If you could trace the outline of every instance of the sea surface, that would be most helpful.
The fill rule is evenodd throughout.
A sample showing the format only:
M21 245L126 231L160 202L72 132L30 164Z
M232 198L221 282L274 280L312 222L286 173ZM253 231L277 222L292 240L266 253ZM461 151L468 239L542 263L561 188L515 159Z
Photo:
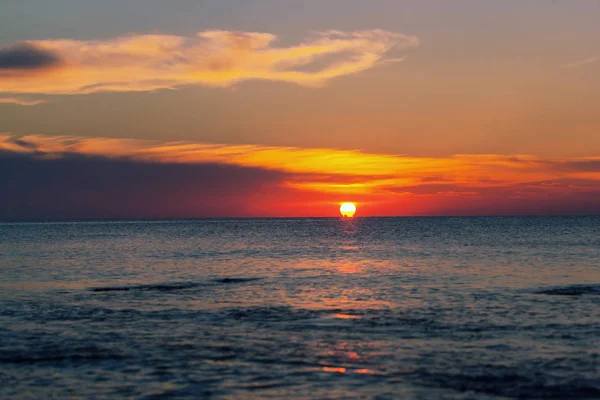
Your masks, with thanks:
M235 399L417 399L600 398L600 217L547 218L543 217L472 218L251 219L17 223L0 223L0 399L115 399L212 398Z

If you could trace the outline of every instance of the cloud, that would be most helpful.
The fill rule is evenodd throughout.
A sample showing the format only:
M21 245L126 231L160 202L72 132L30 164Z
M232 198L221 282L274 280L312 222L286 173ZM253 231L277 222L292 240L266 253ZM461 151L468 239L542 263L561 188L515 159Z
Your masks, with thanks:
M0 136L0 150L22 153L34 153L45 157L56 158L68 154L114 158L125 158L138 161L181 164L214 163L269 169L300 175L308 180L297 179L290 184L302 186L307 183L322 189L326 185L353 185L357 187L396 187L436 183L451 184L465 184L488 187L535 181L545 181L567 176L578 177L582 174L599 173L600 158L546 159L528 155L459 155L448 157L411 157L389 154L375 154L349 150L325 149L247 145L208 144L191 142L162 142L145 140L114 138L34 135L20 136L6 134Z
M586 65L595 63L599 61L600 61L600 57L593 57L587 59L564 65L563 68L575 68Z
M228 87L240 82L257 79L295 83L304 86L320 86L335 78L356 73L373 68L390 60L388 56L392 51L418 47L420 42L416 37L379 30L352 32L329 31L316 34L298 45L283 47L274 46L277 36L267 33L219 31L203 31L192 37L169 35L132 35L101 41L85 41L66 39L55 39L30 41L7 48L0 55L0 66L19 68L19 77L0 75L0 93L83 94L106 91L114 92L143 91L174 88L184 85L199 85L215 87ZM49 65L59 65L43 74L25 70Z
M572 172L595 172L600 173L600 158L583 158L576 160L571 160L555 162L551 163L551 166L555 169L559 171Z
M512 175L511 180L536 179L549 179L553 176L549 167L544 167L540 160L529 156L464 155L442 158L410 157L387 154L373 154L357 151L329 149L313 149L252 145L232 145L185 142L162 142L143 140L95 137L91 138L63 136L56 137L40 135L17 137L13 135L0 135L0 149L21 152L34 152L56 158L64 154L80 154L90 156L125 157L141 161L171 163L220 163L270 169L299 174L325 174L335 176L358 176L370 181L375 177L380 181L393 179L395 184L411 184L416 180L432 176L442 176L452 182L470 182L476 178L485 178Z
M36 45L29 43L24 43L6 47L0 47L0 73L5 70L10 70L14 71L23 70L34 70L46 68L57 64L61 61L54 52L36 46Z
M24 106L32 106L45 103L48 101L42 100L32 100L16 97L0 97L0 104L14 104Z
M59 158L41 158L26 154L0 152L0 219L8 220L21 219L136 218L166 217L170 218L191 217L248 216L254 212L248 199L258 193L271 191L283 178L283 173L254 168L215 164L179 164L138 162L131 160L69 154ZM264 204L267 199L263 199L259 204Z
M203 163L216 163L269 169L298 174L333 177L364 177L387 184L391 179L397 184L404 182L408 184L443 183L467 183L482 186L495 186L510 183L548 180L571 174L600 172L600 157L561 159L544 159L529 155L470 154L445 157L412 157L390 154L376 154L350 150L244 145L210 144L181 141L171 142L118 138L34 135L20 136L0 133L0 150L22 153L33 153L47 157L56 158L68 154L114 158L126 158L138 161L184 164ZM361 183L355 179L352 183Z
M332 149L310 149L253 145L223 145L186 142L161 142L130 139L32 135L24 136L0 134L0 192L7 195L0 197L0 218L39 218L234 216L284 216L329 215L338 201L357 201L373 215L403 215L562 214L600 214L600 158L545 159L528 155L459 155L451 157L425 158Z

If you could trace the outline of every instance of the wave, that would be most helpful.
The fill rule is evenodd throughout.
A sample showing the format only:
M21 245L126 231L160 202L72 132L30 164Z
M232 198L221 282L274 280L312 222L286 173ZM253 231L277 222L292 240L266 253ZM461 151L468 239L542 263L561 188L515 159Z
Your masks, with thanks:
M12 342L14 345L9 348L4 348L0 356L0 364L22 364L55 363L67 362L74 363L85 363L112 360L123 360L129 358L130 354L127 350L121 347L120 350L91 343L83 343L74 339L68 343L63 342L61 338L50 338L40 335L28 333L19 338L24 341ZM8 341L11 339L2 338Z
M93 292L102 292L125 291L165 291L182 290L194 288L203 285L200 283L168 283L164 284L154 284L144 285L124 286L106 287L102 287L90 288L89 290Z
M99 287L89 288L88 290L95 292L108 292L131 291L172 291L192 289L210 284L209 282L177 282L173 283L146 284L144 285L119 286ZM259 280L263 278L220 278L212 281L213 283L228 284L240 284Z
M67 355L27 356L20 355L8 356L4 356L0 357L0 364L6 363L7 364L27 364L46 363L69 362L88 362L112 360L122 360L128 358L122 355L101 353L96 354L71 354Z
M539 290L534 293L538 294L560 296L570 296L593 295L600 295L600 284L593 284L591 285L573 285L557 287L547 289Z
M549 374L540 375L523 373L514 368L507 368L487 366L481 366L476 373L434 373L421 369L412 374L416 381L427 387L449 388L457 391L483 394L513 398L521 398L558 399L563 398L582 399L600 398L600 388L596 381L580 377L576 377L559 379Z
M220 283L226 284L241 283L251 282L254 281L260 280L263 278L224 278L220 279L216 279L215 282Z

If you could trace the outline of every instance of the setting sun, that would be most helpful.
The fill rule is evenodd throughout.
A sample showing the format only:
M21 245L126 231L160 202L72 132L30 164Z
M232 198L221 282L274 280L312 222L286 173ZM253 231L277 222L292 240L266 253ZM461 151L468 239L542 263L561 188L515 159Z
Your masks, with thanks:
M351 203L343 203L340 208L340 212L343 217L347 217L349 218L353 217L356 212L356 208L355 204Z

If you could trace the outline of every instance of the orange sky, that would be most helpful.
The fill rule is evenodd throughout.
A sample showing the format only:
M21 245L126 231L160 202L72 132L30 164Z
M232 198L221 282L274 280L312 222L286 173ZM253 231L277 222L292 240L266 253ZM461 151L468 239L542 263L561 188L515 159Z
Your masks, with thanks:
M502 2L456 1L328 0L264 2L227 0L197 4L176 0L169 6L134 0L128 5L142 13L124 14L114 3L84 4L71 0L58 0L52 7L40 0L15 4L0 15L0 161L5 164L3 188L13 192L3 217L65 216L334 216L341 201L358 202L360 215L579 214L597 213L600 188L600 80L599 3L506 0ZM111 199L127 198L133 205L137 194L129 190L131 184L148 193L168 187L170 193L141 209ZM119 167L127 171L120 194L108 185ZM43 197L50 192L49 206L31 199L32 193ZM212 196L193 184L195 179L212 188ZM99 183L79 175L81 170L93 175ZM72 212L59 204L79 204ZM93 203L94 195L111 205ZM219 173L217 181L204 173ZM26 13L28 24L17 23ZM174 188L167 176L182 186ZM52 192L63 187L64 195Z

